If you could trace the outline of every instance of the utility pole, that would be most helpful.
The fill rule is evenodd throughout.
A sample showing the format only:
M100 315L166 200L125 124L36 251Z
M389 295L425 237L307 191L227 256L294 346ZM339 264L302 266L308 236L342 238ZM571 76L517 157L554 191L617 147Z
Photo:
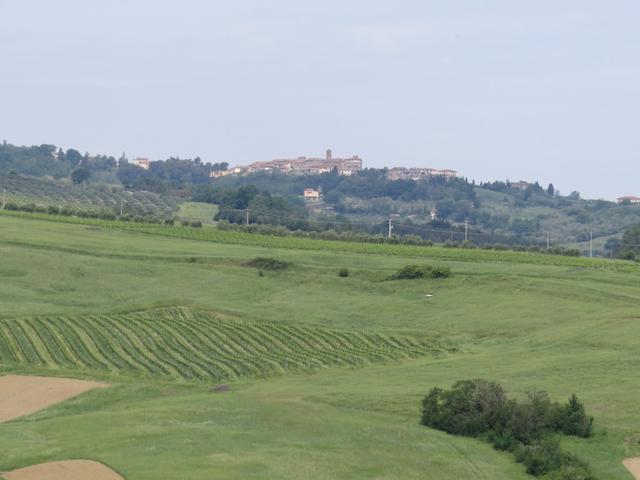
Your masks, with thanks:
M590 235L589 254L590 257L593 257L593 233L594 232L590 231Z
M464 220L465 234L465 242L469 241L468 240L468 220L466 219Z
M246 210L246 225L249 225L250 217L250 212L248 208Z
M120 211L120 216L123 216L124 210L124 200L121 200Z
M546 243L547 244L546 249L549 250L550 248L550 234L551 233L547 232L547 236Z
M4 210L6 207L6 188L4 188L3 191L3 196L2 209Z
M389 218L388 223L388 238L390 239L392 235L393 226L392 224L392 220L393 219Z

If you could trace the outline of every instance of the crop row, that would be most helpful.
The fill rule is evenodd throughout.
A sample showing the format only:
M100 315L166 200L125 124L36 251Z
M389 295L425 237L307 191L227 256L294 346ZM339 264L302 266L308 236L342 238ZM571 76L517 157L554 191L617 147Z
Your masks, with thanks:
M360 366L370 363L427 355L435 350L434 345L413 339L363 333L334 331L320 328L272 323L243 322L204 312L195 312L183 307L120 315L90 315L78 317L38 317L0 321L0 363L25 364L51 368L97 370L151 377L163 377L191 381L216 381L247 376L266 376L280 373L338 366Z
M124 213L131 215L169 217L177 210L177 203L173 198L149 192L131 192L116 188L96 186L76 186L57 181L17 175L0 175L0 187L3 191L3 197L6 201L20 205L32 203L44 206L70 207L78 211L88 211L107 210L119 212L122 205Z

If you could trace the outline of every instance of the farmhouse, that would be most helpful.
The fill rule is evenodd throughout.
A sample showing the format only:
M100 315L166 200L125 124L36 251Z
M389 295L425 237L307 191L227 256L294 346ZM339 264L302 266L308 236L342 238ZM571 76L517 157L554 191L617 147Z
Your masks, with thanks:
M212 178L220 178L231 174L231 170L211 170L209 173L209 177Z
M307 188L306 190L305 188L303 195L305 199L312 200L319 200L320 198L320 192L317 190L309 188Z
M135 158L133 162L134 166L141 168L145 170L149 170L150 164L150 162L148 158Z
M458 175L456 171L449 169L440 170L426 167L393 167L387 173L387 178L392 181L399 180L411 180L418 181L437 177L441 177L447 179L455 178Z
M618 204L640 204L640 197L636 196L622 196L617 199Z
M529 182L521 181L520 182L516 182L510 183L510 186L515 189L524 190L525 190L531 185Z

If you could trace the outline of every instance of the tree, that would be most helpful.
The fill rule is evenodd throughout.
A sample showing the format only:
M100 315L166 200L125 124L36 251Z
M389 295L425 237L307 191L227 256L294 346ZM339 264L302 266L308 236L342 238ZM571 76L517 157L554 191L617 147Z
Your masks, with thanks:
M90 177L91 173L87 168L81 167L74 170L71 175L71 180L72 178L73 183L77 185L87 181Z
M619 244L615 253L618 258L633 260L635 260L640 252L640 224L630 228L624 233L621 244Z
M594 418L586 414L584 405L580 402L575 394L573 394L565 406L563 412L560 422L560 428L564 434L587 438L592 435L593 423Z
M550 196L554 196L555 192L555 188L554 188L553 184L550 183L547 188L547 192Z
M83 158L82 154L78 151L74 149L68 149L65 156L67 161L73 166L77 166L82 162Z

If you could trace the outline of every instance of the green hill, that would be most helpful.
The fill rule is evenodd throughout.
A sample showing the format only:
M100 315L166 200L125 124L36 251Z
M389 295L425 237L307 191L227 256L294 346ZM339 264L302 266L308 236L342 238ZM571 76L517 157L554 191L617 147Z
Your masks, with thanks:
M3 143L0 147L0 187L11 203L62 206L78 211L104 210L119 214L121 209L129 216L155 217L163 220L171 218L211 225L213 217L235 223L250 223L281 225L291 230L346 231L387 236L390 219L393 224L393 235L416 236L438 243L462 243L466 238L473 244L577 248L583 254L610 256L617 253L616 243L627 229L640 223L640 205L618 205L611 201L582 199L577 191L563 196L551 185L543 187L532 179L530 183L502 181L478 184L465 178L430 177L423 180L388 180L387 169L366 169L353 176L340 176L335 171L318 175L289 175L276 172L259 172L249 175L229 175L213 179L210 172L228 169L228 163L203 163L200 158L152 160L148 169L139 168L123 156L118 160L110 156L82 154L72 148L64 151L53 145L24 147ZM321 191L321 200L303 201L302 196L307 187Z
M128 191L119 186L99 185L94 184L84 185L75 185L67 181L41 178L15 174L0 174L0 205L4 202L11 203L21 206L32 204L45 207L52 206L70 209L75 212L92 212L106 211L116 214L122 212L127 215L164 218L173 216L178 208L178 202L172 197L149 192L137 191Z
M528 391L541 388L560 401L576 392L595 419L595 435L588 440L563 437L562 448L587 461L598 479L629 479L621 460L639 454L640 420L637 404L639 274L637 263L517 253L333 242L221 232L215 229L109 228L106 222L76 219L71 223L0 214L0 371L100 379L114 385L0 426L0 472L52 459L92 458L108 464L130 480L163 478L290 479L351 478L526 479L523 467L480 440L451 436L419 425L421 397L434 386L448 387L458 379L485 378L502 383L510 394L520 398ZM454 275L449 279L386 280L402 266L415 263L450 267ZM287 270L262 272L244 265L247 260L261 256L291 262ZM193 231L193 240L177 236ZM346 267L348 277L337 276ZM222 381L229 387L213 388Z

